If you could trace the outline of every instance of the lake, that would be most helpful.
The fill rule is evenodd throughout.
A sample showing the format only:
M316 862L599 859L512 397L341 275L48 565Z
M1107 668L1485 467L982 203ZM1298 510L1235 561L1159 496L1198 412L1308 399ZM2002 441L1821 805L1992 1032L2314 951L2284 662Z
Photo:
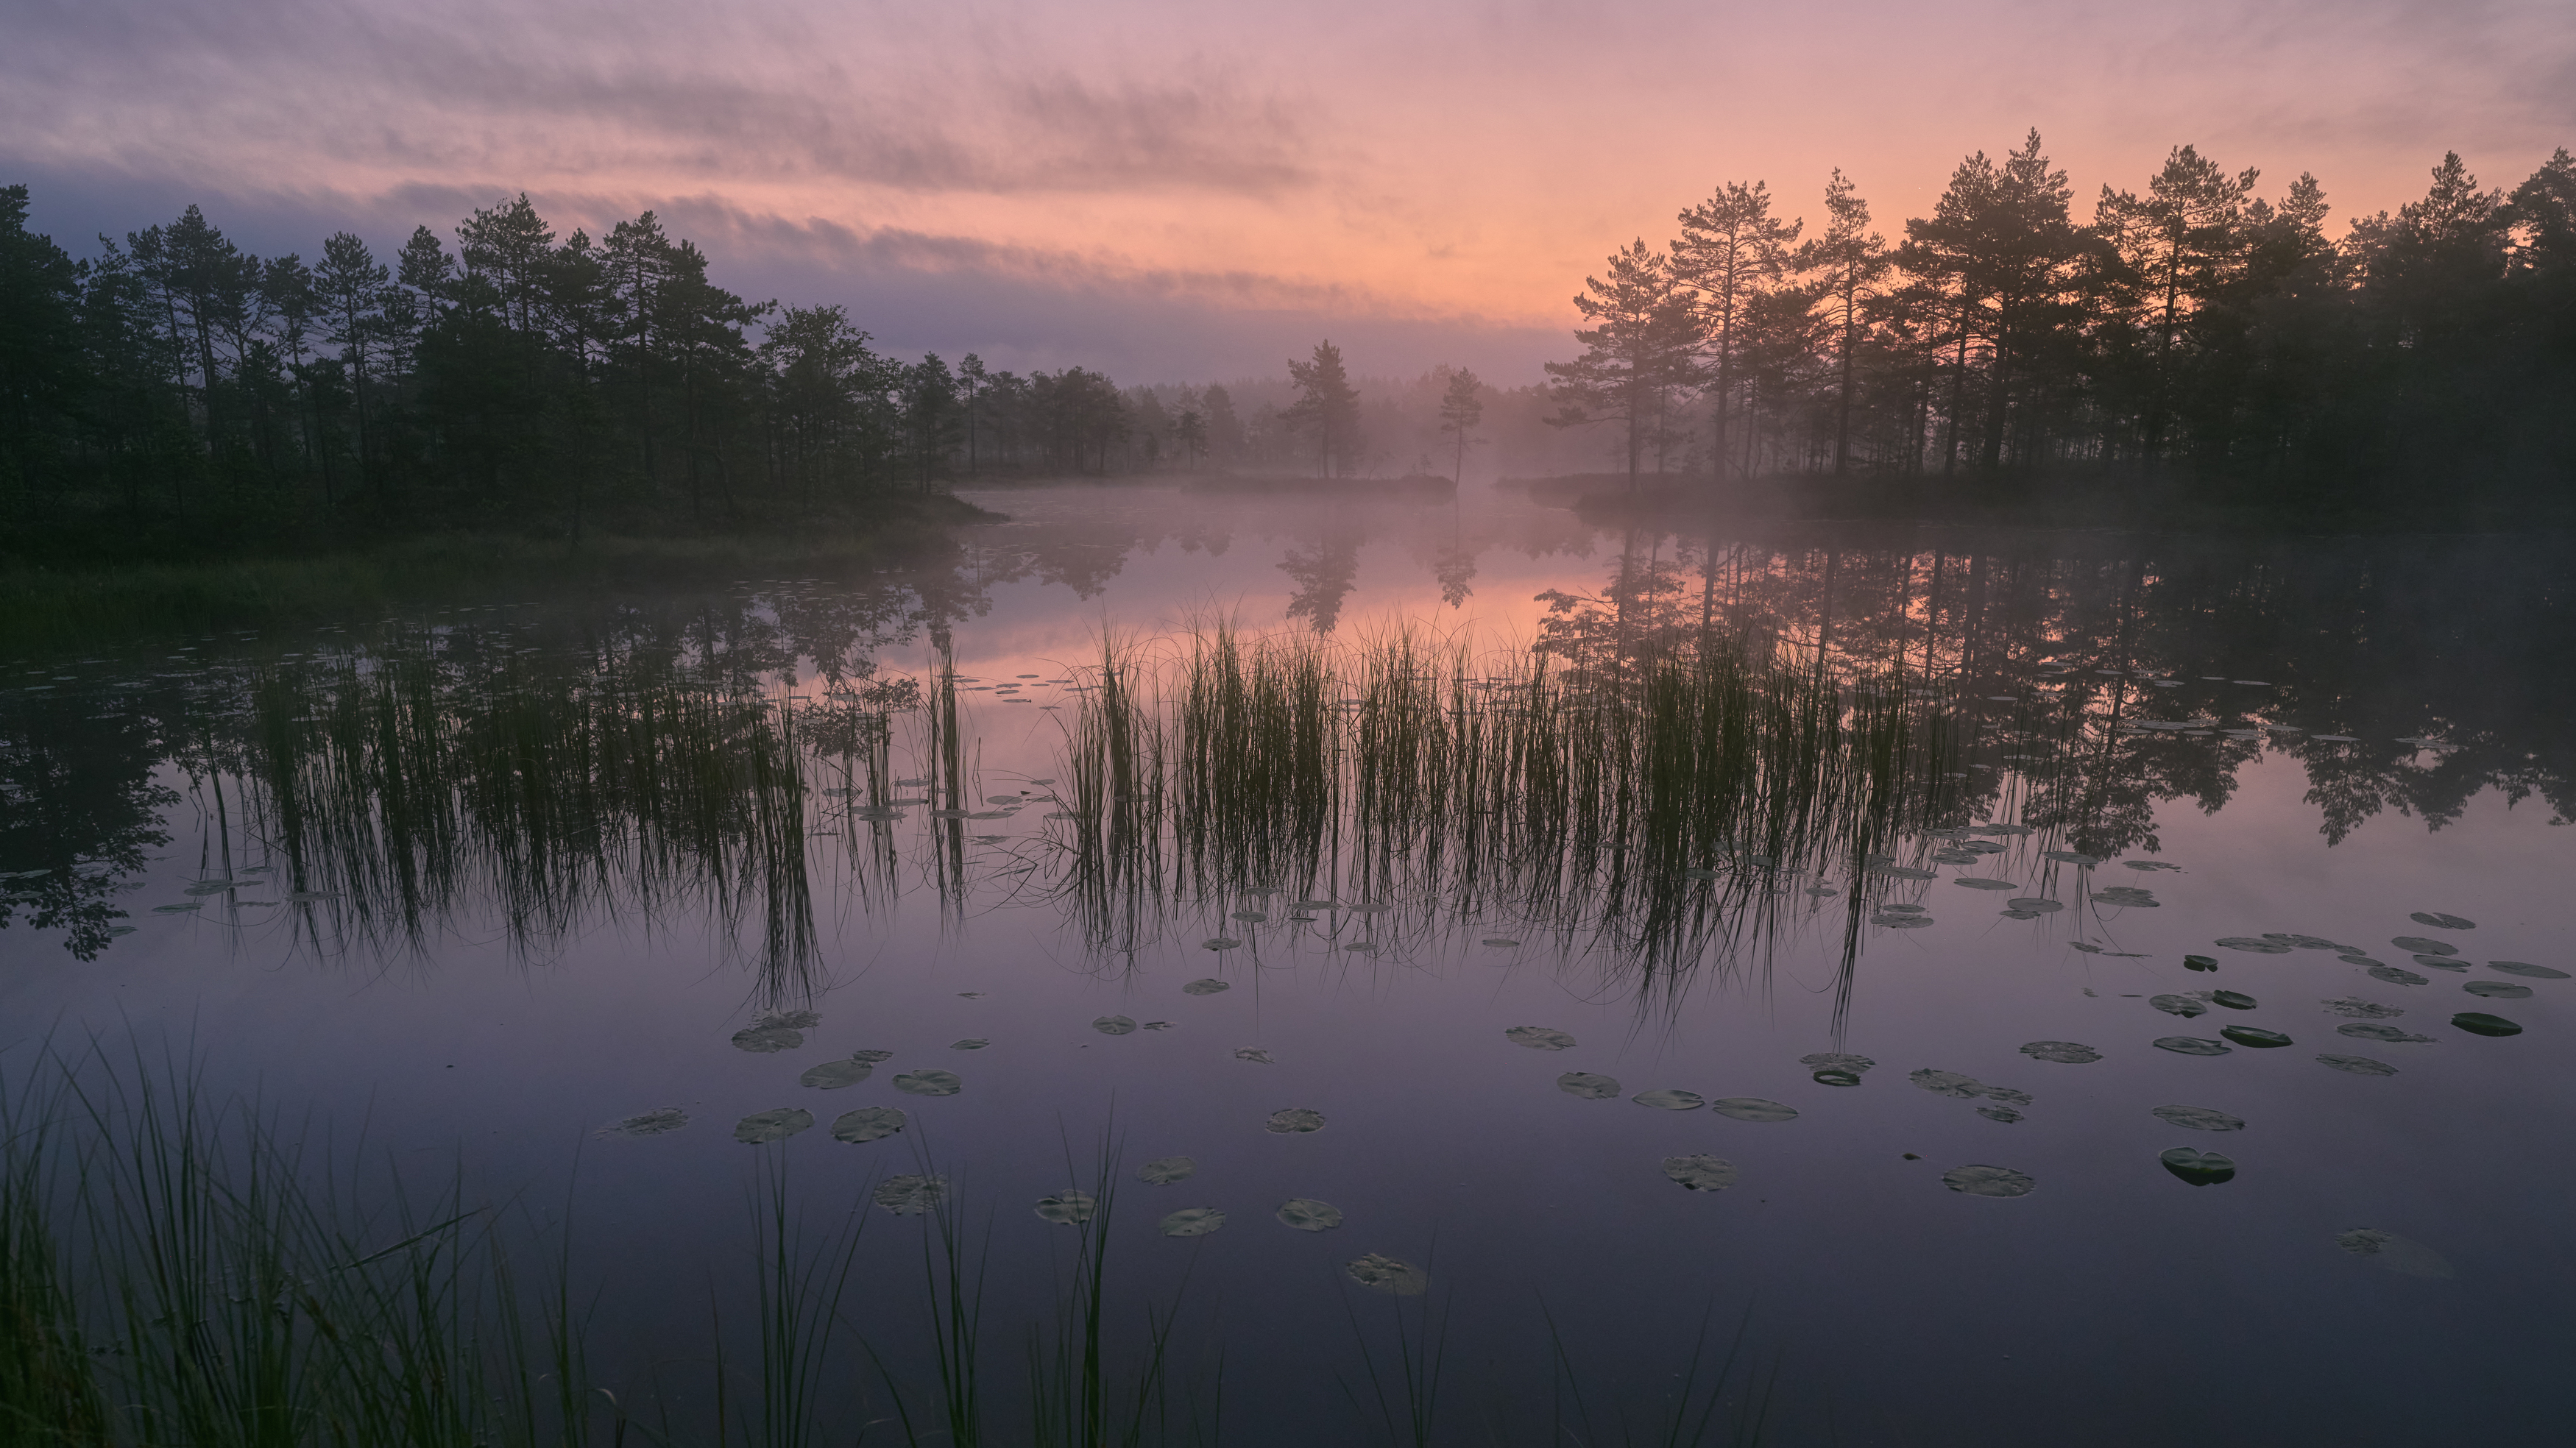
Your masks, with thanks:
M2555 1443L2575 1411L2567 1236L2571 937L2551 913L2576 872L2576 599L2553 543L2504 537L2218 539L1831 522L1609 527L1506 489L1435 499L1071 486L960 491L1001 515L936 568L574 604L462 598L304 632L97 640L75 655L11 660L0 686L3 1064L25 1080L45 1042L92 1074L173 1060L212 1097L254 1097L333 1171L447 1182L581 1282L597 1379L703 1438L720 1376L760 1396L755 1215L784 1203L818 1244L858 1227L818 1414L926 1441L942 1393L934 1282L978 1282L986 1433L1010 1443L1097 1282L1106 1422L1151 1408L1145 1442Z

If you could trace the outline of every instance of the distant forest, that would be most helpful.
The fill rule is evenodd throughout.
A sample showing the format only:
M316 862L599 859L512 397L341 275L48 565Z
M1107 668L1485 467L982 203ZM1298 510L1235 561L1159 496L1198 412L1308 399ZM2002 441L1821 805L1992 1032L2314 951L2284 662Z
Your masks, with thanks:
M1731 182L1685 213L1670 245L1624 247L1578 296L1580 357L1550 366L1547 385L1503 389L1447 368L1399 383L1354 380L1329 342L1277 379L1128 388L1082 366L1020 376L962 359L886 357L844 307L753 303L713 283L707 253L644 216L560 237L524 195L471 215L448 241L424 225L389 258L345 231L304 255L252 256L196 209L76 257L30 229L26 187L0 190L0 557L193 556L450 526L560 535L869 520L957 478L1220 469L1370 473L1459 471L1478 443L1504 472L1618 470L1644 478L1950 479L1963 497L2154 478L2230 506L2294 518L2568 516L2576 478L2576 164L2563 149L2510 193L2485 188L2447 156L2423 199L2328 236L2323 189L2303 174L2275 201L2256 197L2257 179L2178 148L2140 194L2105 187L2086 223L2036 134L2004 159L1967 158L1934 208L1889 242L1852 183L1835 172L1820 231L1777 215L1765 184Z
M1826 189L1821 229L1779 215L1764 183L1727 183L1679 216L1679 235L1661 249L1637 239L1584 282L1579 358L1549 365L1561 425L1605 424L1628 474L1936 476L2012 488L2154 475L2260 511L2311 517L2451 515L2478 504L2490 524L2538 509L2563 522L2576 498L2576 163L2563 148L2510 193L2482 187L2453 153L2441 161L2422 200L2353 221L2340 240L2328 237L2325 191L2304 173L2272 201L2256 196L2258 179L2179 146L2139 193L2104 186L2086 222L2036 133L1999 161L1979 152L1960 163L1929 217L1906 220L1896 242L1874 229L1869 206L1839 169Z

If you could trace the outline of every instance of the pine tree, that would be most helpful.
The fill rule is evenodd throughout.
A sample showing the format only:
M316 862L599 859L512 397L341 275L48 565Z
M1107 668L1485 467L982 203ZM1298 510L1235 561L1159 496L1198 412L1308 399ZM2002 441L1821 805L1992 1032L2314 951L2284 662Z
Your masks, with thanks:
M1331 477L1359 451L1359 393L1349 382L1340 350L1327 340L1318 343L1309 362L1288 361L1291 382L1299 398L1281 414L1289 426L1315 434L1323 476Z

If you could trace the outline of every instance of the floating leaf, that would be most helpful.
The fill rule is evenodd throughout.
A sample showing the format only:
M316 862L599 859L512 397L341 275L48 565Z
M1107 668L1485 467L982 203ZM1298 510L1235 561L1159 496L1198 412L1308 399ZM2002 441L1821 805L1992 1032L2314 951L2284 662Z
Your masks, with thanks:
M2273 954L2285 954L2295 947L2282 942L2256 937L2226 937L2217 939L2214 943L2225 948L2252 953Z
M2024 1119L2022 1113L2011 1106L1999 1104L1979 1107L1975 1110L1980 1116L2005 1124L2012 1124Z
M2316 936L2295 933L2266 932L2263 938L2278 944L2288 945L2295 949L2342 951L2349 948L2335 942Z
M1201 941L1202 948L1215 951L1221 951L1239 947L1243 942L1238 939L1220 936Z
M1237 1048L1233 1054L1236 1060L1265 1064L1276 1064L1267 1049L1257 1048Z
M2122 862L2125 867L2133 870L2145 872L2179 871L2183 868L2177 864L2160 861L2131 860Z
M956 1096L962 1088L962 1079L952 1072L935 1069L923 1069L897 1075L892 1082L897 1089L910 1094L932 1097Z
M1569 1071L1556 1078L1556 1084L1562 1090L1579 1098L1595 1100L1616 1098L1621 1092L1620 1084L1612 1077L1596 1073L1577 1071Z
M1795 1119L1799 1113L1785 1104L1761 1098L1730 1097L1714 1099L1708 1103L1710 1109L1720 1115L1739 1120L1761 1123L1783 1122Z
M851 1053L850 1060L871 1064L879 1063L892 1058L894 1053L888 1050L874 1049L863 1049Z
M2417 923L2433 928L2440 928L2448 930L2465 930L2477 928L2474 922L2458 916L2437 912L2413 912L2409 918Z
M2151 996L2149 1003L2156 1010L2185 1019L2193 1018L2206 1013L2208 1008L2205 1003L2190 996L2168 993Z
M811 1127L814 1122L813 1114L801 1108L787 1107L756 1113L742 1118L734 1130L735 1140L747 1144L761 1144L781 1140Z
M2413 954L2427 954L2445 957L2459 955L2459 948L2451 943L2427 937L2406 936L2392 938L2391 943Z
M2193 954L2184 956L2185 969L2202 972L2214 972L2219 968L2216 959L2209 956Z
M1499 937L1487 937L1480 942L1485 946L1496 948L1516 948L1522 943L1517 940Z
M1211 1207L1195 1207L1180 1210L1164 1217L1157 1228L1163 1236L1175 1238L1193 1238L1208 1235L1221 1228L1226 1220L1225 1212Z
M899 1216L925 1215L944 1198L947 1186L945 1179L937 1176L899 1175L880 1183L871 1194L875 1203L891 1214Z
M2070 863L2088 867L2101 863L2098 858L2081 852L2062 850L2042 851L2042 858L2062 863Z
M1265 1121L1265 1130L1274 1134L1302 1134L1322 1130L1327 1120L1321 1112L1310 1108L1287 1108L1274 1112Z
M1402 1260L1371 1252L1345 1265L1346 1275L1360 1285L1399 1296L1422 1296L1428 1291L1427 1275L1422 1269Z
M2366 973L2376 979L2395 984L2417 986L2428 984L2428 978L2396 966L2381 964L2368 967Z
M2180 1180L2195 1187L2224 1183L2236 1175L2236 1163L2225 1155L2189 1147L2175 1147L2162 1152L2159 1159L2165 1169Z
M1731 1161L1708 1154L1693 1154L1664 1158L1660 1168L1668 1178L1687 1189L1695 1191L1721 1191L1735 1185L1739 1179L1739 1170Z
M1984 1085L1974 1078L1957 1073L1927 1068L1912 1072L1908 1079L1917 1087L1935 1094L1958 1099L1971 1099L1984 1095Z
M2324 999L2321 1003L2329 1013L2350 1018L2367 1020L2388 1019L2404 1015L2405 1011L2401 1008L2379 1004L2355 998Z
M1646 1091L1635 1096L1631 1099L1638 1104L1664 1110L1687 1110L1696 1109L1703 1105L1703 1097L1690 1091L1666 1088Z
M1834 1052L1822 1052L1800 1057L1799 1064L1818 1069L1833 1069L1857 1075L1873 1068L1877 1063L1871 1058L1854 1054Z
M2243 1046L2258 1048L2286 1047L2293 1043L2290 1037L2283 1033L2262 1028L2233 1024L2220 1027L2220 1034L2227 1039Z
M1862 1084L1861 1073L1831 1067L1815 1070L1811 1078L1819 1084L1838 1087L1855 1087Z
M1266 922L1269 918L1266 912L1251 910L1238 910L1231 913L1230 918L1251 923L1259 923Z
M1955 877L1953 883L1965 887L1982 890L2010 890L2019 888L2018 882L1984 877Z
M979 1050L988 1047L990 1043L989 1038L965 1038L952 1043L952 1049L961 1050Z
M2465 984L2462 989L2471 994L2487 998L2502 999L2529 999L2534 993L2531 987L2503 982L2473 981Z
M2524 1027L2506 1018L2483 1012L2465 1012L2453 1015L2450 1022L2457 1028L2485 1037L2506 1037L2520 1034Z
M2016 1198L2029 1194L2035 1187L2035 1180L2021 1171L1996 1165L1974 1164L1953 1168L1943 1174L1942 1181L1952 1191L1975 1196L1998 1198Z
M1122 1015L1107 1015L1095 1019L1091 1024L1094 1030L1105 1035L1120 1036L1134 1032L1139 1027L1133 1018Z
M1894 866L1892 867L1874 867L1873 872L1896 878L1916 880L1929 880L1937 878L1937 872L1910 867Z
M1068 1190L1057 1194L1040 1198L1034 1205L1035 1214L1042 1220L1063 1225L1077 1225L1089 1221L1097 1210L1096 1198L1077 1190Z
M1300 1231L1318 1233L1339 1227L1344 1221L1344 1213L1332 1204L1315 1199L1292 1198L1281 1205L1274 1216L1283 1224Z
M2398 1068L2374 1058L2356 1055L2327 1053L2317 1056L2316 1060L2332 1069L2351 1074L2370 1076L2389 1076L2397 1073Z
M808 1069L799 1075L799 1084L810 1088L825 1089L842 1089L866 1080L871 1075L873 1067L870 1063L851 1059L824 1062Z
M2497 960L2487 962L2488 968L2520 977L2539 979L2569 979L2569 972L2550 967L2525 962Z
M2432 1279L2449 1279L2455 1275L2450 1265L2440 1254L2421 1244L2384 1230L2362 1228L2350 1230L2338 1235L2334 1241L2341 1249L2402 1275Z
M1203 978L1186 983L1182 988L1185 993L1197 996L1206 996L1225 992L1231 988L1230 983L1222 980L1211 978Z
M1517 1045L1542 1051L1560 1051L1574 1047L1578 1042L1570 1035L1557 1029L1535 1026L1515 1026L1504 1031L1506 1038Z
M747 1052L765 1054L801 1047L804 1042L802 1032L775 1019L763 1019L734 1033L730 1040L736 1048Z
M2244 1129L2246 1122L2229 1114L2208 1108L2184 1105L2164 1105L2153 1108L2151 1114L2171 1125L2184 1128L2209 1131L2236 1131Z
M2021 1053L2035 1060L2063 1064L2085 1064L2102 1060L2101 1054L2092 1047L2079 1043L2060 1041L2032 1041L2019 1047Z
M2254 997L2237 991L2220 989L2211 991L2208 998L2214 1004L2237 1010L2254 1009L2258 1003Z
M2064 909L2063 903L2055 900L2035 897L2014 898L2006 903L2014 911L2032 914L2055 913Z
M1903 914L1882 914L1873 915L1871 923L1882 927L1906 929L1929 927L1935 923L1934 919L1927 915Z
M1187 1179L1196 1172L1196 1164L1193 1158L1186 1156L1175 1156L1148 1161L1139 1171L1139 1178L1148 1184L1163 1185Z
M652 1137L678 1130L688 1125L689 1118L684 1111L674 1107L657 1109L623 1119L601 1129L600 1135L620 1135L636 1137Z
M890 1107L872 1106L855 1109L836 1118L831 1127L831 1135L837 1140L850 1144L865 1144L901 1132L909 1122L904 1111Z
M2372 1022L2354 1022L2336 1027L2337 1033L2351 1038L2372 1040L2389 1043L2430 1043L2433 1037L2407 1031L2401 1028Z
M2216 1040L2183 1036L2158 1037L2151 1043L2154 1047L2178 1054L2201 1056L2217 1056L2231 1053L2232 1048Z

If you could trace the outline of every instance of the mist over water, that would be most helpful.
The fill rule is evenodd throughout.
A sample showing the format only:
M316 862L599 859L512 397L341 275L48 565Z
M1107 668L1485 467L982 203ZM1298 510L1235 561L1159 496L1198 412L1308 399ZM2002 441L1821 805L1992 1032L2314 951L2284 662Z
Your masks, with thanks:
M887 576L783 578L580 606L485 598L297 632L124 641L14 663L0 688L6 1069L95 1036L200 1055L207 1081L424 1174L460 1162L477 1199L572 1223L572 1273L600 1286L595 1372L703 1414L708 1301L739 1310L748 1184L770 1167L817 1224L866 1218L847 1315L900 1382L933 1376L913 1206L943 1177L985 1262L993 1379L1018 1381L1023 1332L1069 1281L1103 1132L1119 1143L1109 1320L1177 1310L1173 1397L1222 1391L1228 1442L1367 1442L1418 1402L1367 1368L1438 1349L1437 1442L1535 1442L1578 1386L1595 1442L1716 1384L1726 1431L1772 1443L2544 1442L2569 1418L2565 1165L2541 1148L2569 1111L2566 927L2576 611L2549 545L2503 537L2236 540L1877 523L1608 526L1524 492L1243 496L1111 485L959 491L1008 520L965 528L954 564ZM832 1380L875 1418L886 1390L855 1355Z

